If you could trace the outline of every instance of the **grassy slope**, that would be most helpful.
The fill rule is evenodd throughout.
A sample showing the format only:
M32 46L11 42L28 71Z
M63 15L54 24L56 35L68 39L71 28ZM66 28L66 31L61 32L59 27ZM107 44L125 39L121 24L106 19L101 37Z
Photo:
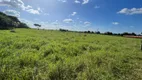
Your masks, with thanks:
M140 39L133 39L118 37L99 35L92 34L88 34L85 37L83 33L62 32L56 31L37 30L31 29L18 29L17 28L16 33L12 33L9 31L0 31L0 80L3 79L8 79L27 80L31 79L48 80L76 80L74 79L81 80L141 80L142 78L142 53L140 50Z

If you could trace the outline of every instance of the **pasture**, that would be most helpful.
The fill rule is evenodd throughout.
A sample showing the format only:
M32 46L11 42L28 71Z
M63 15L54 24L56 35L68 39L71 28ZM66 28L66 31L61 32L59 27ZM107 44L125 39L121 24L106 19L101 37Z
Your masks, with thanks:
M13 33L8 30L1 30L0 33L0 80L142 80L142 52L140 49L140 45L141 39L126 38L122 37L110 36L93 34L89 34L70 32L64 32L48 30L23 29L16 29L16 33Z

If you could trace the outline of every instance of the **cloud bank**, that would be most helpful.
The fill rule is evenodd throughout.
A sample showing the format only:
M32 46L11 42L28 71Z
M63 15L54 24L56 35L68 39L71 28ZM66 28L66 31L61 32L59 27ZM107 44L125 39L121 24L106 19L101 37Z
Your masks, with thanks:
M126 8L124 8L118 12L116 13L121 14L131 15L138 14L142 14L142 8L134 8L130 9Z
M25 11L29 13L36 14L40 14L41 10L39 8L37 9L33 9L32 6L29 5L25 6L24 2L21 0L0 0L0 6L6 6L15 8L21 10Z
M6 13L5 14L17 17L20 17L20 12L13 10L6 10L2 12Z

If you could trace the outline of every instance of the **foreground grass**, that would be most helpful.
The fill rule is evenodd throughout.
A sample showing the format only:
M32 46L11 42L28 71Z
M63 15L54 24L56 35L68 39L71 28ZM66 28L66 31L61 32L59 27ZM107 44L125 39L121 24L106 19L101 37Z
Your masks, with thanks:
M18 29L17 28L16 33L10 33L12 32L6 30L0 31L0 80L142 80L142 53L140 50L140 39L134 39L119 37L109 36L90 34L84 35L86 34L80 33L65 32L53 31L40 30L28 29Z

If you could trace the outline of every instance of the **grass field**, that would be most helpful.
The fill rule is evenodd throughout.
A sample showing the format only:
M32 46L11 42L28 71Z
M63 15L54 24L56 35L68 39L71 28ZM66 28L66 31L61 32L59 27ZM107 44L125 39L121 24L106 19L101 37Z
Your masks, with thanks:
M140 39L125 38L121 37L110 36L91 34L78 33L70 32L65 32L45 30L23 29L16 29L16 33L12 33L8 30L4 30L0 31L0 80L142 80L142 51L140 51Z

